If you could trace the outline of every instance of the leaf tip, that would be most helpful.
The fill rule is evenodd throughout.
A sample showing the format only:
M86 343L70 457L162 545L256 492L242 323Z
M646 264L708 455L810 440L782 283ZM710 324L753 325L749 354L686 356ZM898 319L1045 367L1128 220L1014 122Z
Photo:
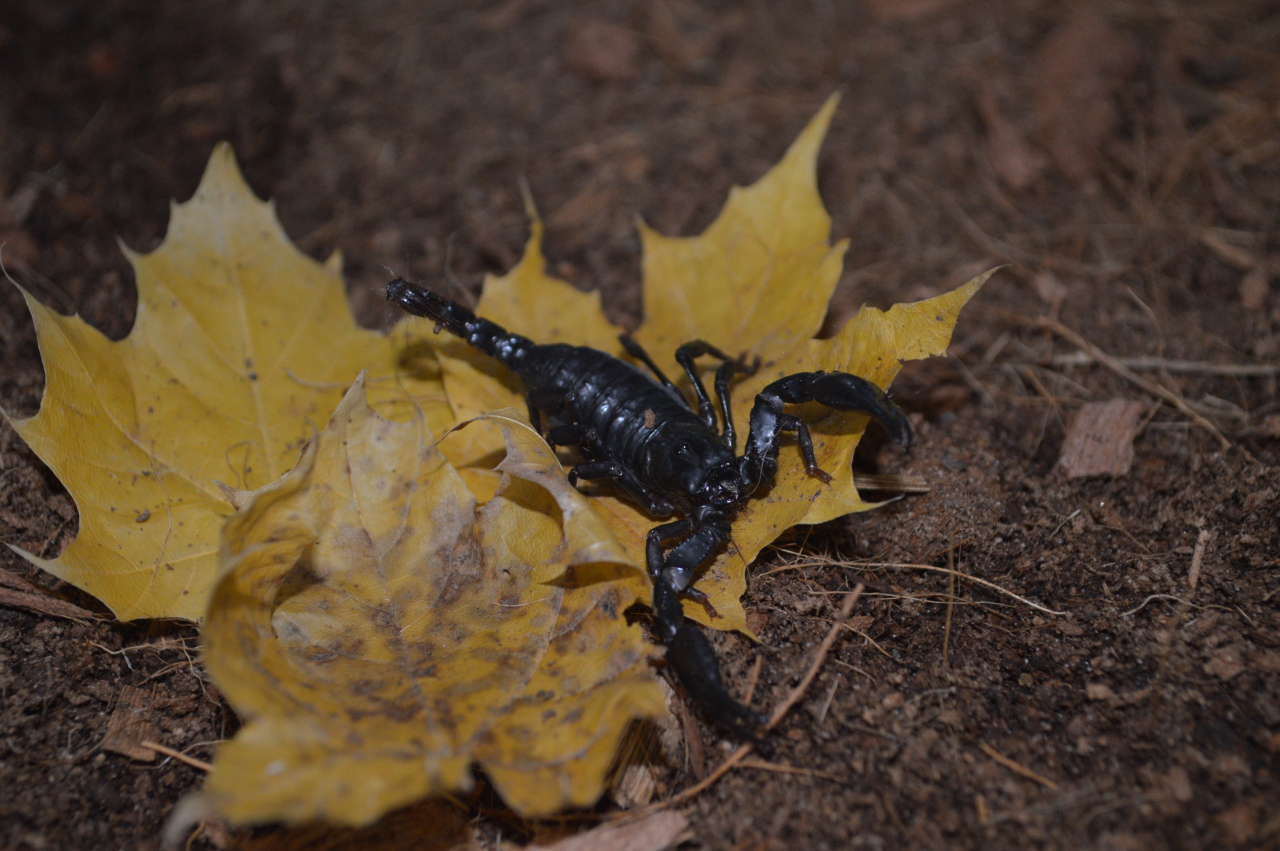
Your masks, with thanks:
M189 204L197 200L231 199L244 196L261 204L267 204L255 194L246 181L240 168L232 145L225 140L216 143L197 188ZM174 210L185 205L177 204Z
M341 249L335 247L333 251L323 264L326 271L336 276L340 277L342 273L344 258Z
M828 125L843 95L843 86L832 92L824 102L823 105L810 123L812 125L820 121L823 122L823 133Z
M962 295L963 299L961 306L967 302L995 273L1009 266L1011 264L1002 264L977 275L958 288L955 292Z
M116 242L120 250L132 267L136 269L138 260L145 255L135 251L129 247L121 237L117 236ZM170 200L170 216L172 217L175 205L175 201Z
M820 109L811 119L784 156L784 161L794 157L802 160L816 171L817 154L828 131L830 123L842 94L838 90L829 96Z
M240 511L250 502L254 492L242 490L238 489L218 480L213 480L213 484L218 487L227 501L236 511Z
M531 229L535 229L540 236L542 225L540 218L532 192L527 180L521 176L519 183L524 210L531 223Z

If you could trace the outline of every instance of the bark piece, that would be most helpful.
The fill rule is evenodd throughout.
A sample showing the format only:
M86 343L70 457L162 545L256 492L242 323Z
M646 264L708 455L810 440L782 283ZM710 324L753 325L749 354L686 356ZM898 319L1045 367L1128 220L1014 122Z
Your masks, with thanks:
M93 620L95 614L58 597L53 596L19 576L7 570L0 569L0 606L20 608L48 615L70 619Z
M101 745L102 749L127 756L138 761L151 762L155 760L156 752L141 745L142 741L155 741L159 735L156 728L149 718L150 706L149 691L126 685L121 690L118 703L107 725L107 730Z
M1137 433L1137 424L1144 408L1141 402L1114 398L1108 402L1085 404L1073 420L1065 438L1059 463L1070 478L1100 475L1122 476L1130 471L1134 457L1133 441Z

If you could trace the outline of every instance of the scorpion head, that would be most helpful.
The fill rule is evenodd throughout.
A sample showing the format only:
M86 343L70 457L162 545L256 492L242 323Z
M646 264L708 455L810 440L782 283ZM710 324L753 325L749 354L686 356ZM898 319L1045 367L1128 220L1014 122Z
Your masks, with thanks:
M702 505L729 506L739 504L743 498L737 459L716 434L685 431L669 440L652 440L646 448L645 467L647 480L657 485L663 493L688 506Z

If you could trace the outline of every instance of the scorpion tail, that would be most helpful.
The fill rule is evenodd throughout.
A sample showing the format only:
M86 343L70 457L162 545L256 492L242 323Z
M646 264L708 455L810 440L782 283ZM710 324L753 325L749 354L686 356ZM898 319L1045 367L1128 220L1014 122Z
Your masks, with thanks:
M470 310L429 290L409 283L401 278L396 278L386 286L386 299L402 307L408 313L435 321L437 333L442 328L463 339L476 348L514 370L524 355L533 345L528 339L509 332L495 323L478 317Z
M396 278L386 286L386 300L397 303L407 312L414 315L431 319L455 335L466 338L468 334L468 324L475 322L477 318L471 311L460 305L424 288L413 285L401 278Z
M678 594L660 579L654 585L654 627L658 638L667 648L666 660L681 684L698 706L702 707L711 715L714 722L739 738L758 743L759 739L750 731L767 723L764 717L736 701L725 688L714 651L703 632L684 617Z
M767 719L735 700L727 691L720 676L718 663L709 641L700 629L690 621L684 621L668 644L667 660L682 685L697 704L709 711L717 724L740 738L759 743L760 739L751 732L752 728L762 727Z

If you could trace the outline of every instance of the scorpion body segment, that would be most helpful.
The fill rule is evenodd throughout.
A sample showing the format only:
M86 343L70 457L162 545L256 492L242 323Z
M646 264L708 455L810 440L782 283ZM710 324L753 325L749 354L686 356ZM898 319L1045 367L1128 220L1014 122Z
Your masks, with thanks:
M547 435L552 444L578 444L584 460L569 472L570 480L603 479L614 482L654 518L676 517L651 529L646 542L647 571L653 582L654 634L668 649L668 663L685 689L717 722L745 738L765 719L732 698L723 685L714 653L705 635L683 615L682 598L702 604L713 618L718 616L707 597L693 586L699 575L729 540L731 524L739 509L757 492L769 489L775 476L781 432L795 432L808 474L827 482L832 479L818 467L807 424L783 410L786 404L815 401L835 409L864 412L880 421L897 442L909 442L911 430L905 415L878 387L861 377L839 372L806 372L786 376L768 384L755 399L743 455L737 457L727 386L735 373L751 374L755 368L700 340L679 346L675 358L690 379L697 399L696 408L658 368L640 345L624 334L620 339L626 352L651 370L653 378L627 362L591 347L534 343L435 293L397 278L387 285L386 297L412 314L428 318L514 371L524 382L531 420ZM720 407L713 406L693 361L706 354L720 359L714 385Z

